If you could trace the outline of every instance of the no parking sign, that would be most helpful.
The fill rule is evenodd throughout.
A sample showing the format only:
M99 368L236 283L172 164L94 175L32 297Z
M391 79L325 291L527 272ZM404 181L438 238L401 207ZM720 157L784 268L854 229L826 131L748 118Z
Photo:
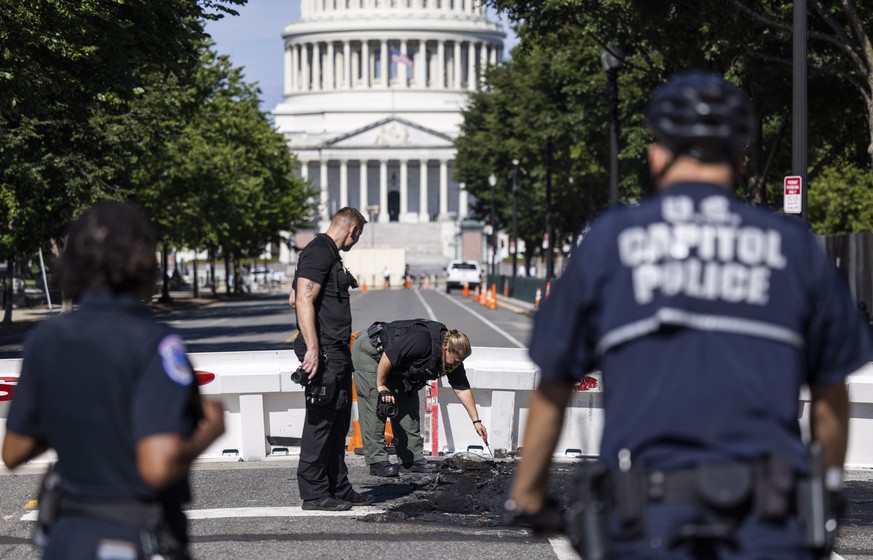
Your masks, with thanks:
M802 214L802 178L799 176L786 176L784 179L784 196L783 209L786 214Z

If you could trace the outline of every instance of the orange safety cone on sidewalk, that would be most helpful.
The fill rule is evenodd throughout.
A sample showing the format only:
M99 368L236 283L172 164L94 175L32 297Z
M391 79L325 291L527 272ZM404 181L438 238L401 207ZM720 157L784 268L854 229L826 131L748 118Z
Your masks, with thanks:
M467 283L464 283L463 287L462 296L464 298L468 298L469 296L469 287Z
M541 288L538 287L535 296L534 309L538 309L540 305L541 297Z
M504 279L503 290L503 296L505 297L509 297L509 281L508 279Z

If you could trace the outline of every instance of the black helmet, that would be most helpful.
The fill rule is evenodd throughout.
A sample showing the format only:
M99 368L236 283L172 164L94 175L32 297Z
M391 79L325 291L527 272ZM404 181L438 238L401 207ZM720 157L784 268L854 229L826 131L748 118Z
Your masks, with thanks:
M709 163L723 162L734 163L742 156L744 148L750 141L753 121L751 104L742 92L719 76L700 72L678 74L655 91L647 112L648 125L655 134L659 143L670 149L676 155L685 155Z

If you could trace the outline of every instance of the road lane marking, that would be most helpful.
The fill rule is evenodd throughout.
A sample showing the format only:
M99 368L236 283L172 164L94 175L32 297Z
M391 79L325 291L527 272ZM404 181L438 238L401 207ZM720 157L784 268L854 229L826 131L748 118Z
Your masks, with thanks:
M431 320L437 321L437 318L431 307L427 304L420 292L420 290L415 290L416 295L422 304L425 308Z
M449 301L472 314L505 338L520 348L525 348L526 346L508 333L482 315L456 300L449 295L439 292L435 292L444 297Z
M578 560L579 556L566 537L551 537L549 541L557 558L560 560Z
M29 500L24 506L24 509L32 509L36 508L38 504L38 500L34 499L31 499L33 500Z
M299 330L295 328L292 332L291 336L287 339L286 338L285 343L289 344L293 343L299 334Z
M238 518L275 517L317 517L321 516L340 517L357 517L374 514L381 514L387 512L384 509L372 506L354 507L350 510L337 512L314 510L303 510L299 507L254 507L232 508L198 509L183 511L189 520ZM38 516L38 509L22 515L21 521L36 521Z

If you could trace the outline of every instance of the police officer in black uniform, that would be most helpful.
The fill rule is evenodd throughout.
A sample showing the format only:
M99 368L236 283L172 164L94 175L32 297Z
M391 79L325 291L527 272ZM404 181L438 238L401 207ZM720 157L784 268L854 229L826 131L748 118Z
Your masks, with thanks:
M20 377L8 417L2 455L7 467L14 468L50 447L59 455L56 472L62 482L53 500L40 495L40 531L48 530L44 559L140 558L144 557L187 558L187 531L182 505L191 499L187 478L189 464L224 431L221 404L199 398L194 374L179 336L155 322L141 300L152 295L157 275L154 233L140 213L129 205L101 203L81 216L70 228L61 262L61 278L65 296L80 303L78 310L39 324L26 340ZM46 517L54 512L58 517L46 528ZM59 503L59 511L49 506Z
M349 251L361 237L366 220L355 208L344 207L335 214L326 233L317 235L300 253L294 280L297 319L300 335L295 339L294 349L305 375L306 412L297 477L304 510L344 511L354 506L372 503L374 497L355 492L348 480L345 459L345 437L350 425L352 368L350 356L351 320L349 288L358 287L354 278L343 265L339 251Z
M800 559L826 555L827 541L815 532L834 529L819 512L831 496L820 489L839 490L847 442L848 402L845 377L873 358L870 340L846 287L803 222L744 204L731 194L752 129L752 110L744 94L718 76L692 72L675 77L655 92L646 116L657 140L649 149L649 163L659 194L636 207L612 208L595 222L536 318L530 353L542 371L542 380L532 396L521 461L506 506L514 520L547 530L561 525L553 502L545 498L548 470L573 384L596 367L603 371L605 422L598 464L586 465L567 528L577 549L585 558L745 558ZM822 450L824 466L810 459L797 426L799 393L803 384L810 385L813 448Z
M384 444L385 416L379 417L377 409L379 400L396 408L396 414L391 420L393 443L398 458L405 470L412 472L426 473L435 471L437 466L424 460L422 440L420 433L420 407L418 393L428 381L446 376L459 401L465 408L478 434L487 445L487 431L480 419L463 363L472 351L468 337L455 329L448 330L442 323L420 319L387 322L377 322L358 335L353 346L352 354L364 453L371 474L386 477L398 476L400 466L390 462Z

